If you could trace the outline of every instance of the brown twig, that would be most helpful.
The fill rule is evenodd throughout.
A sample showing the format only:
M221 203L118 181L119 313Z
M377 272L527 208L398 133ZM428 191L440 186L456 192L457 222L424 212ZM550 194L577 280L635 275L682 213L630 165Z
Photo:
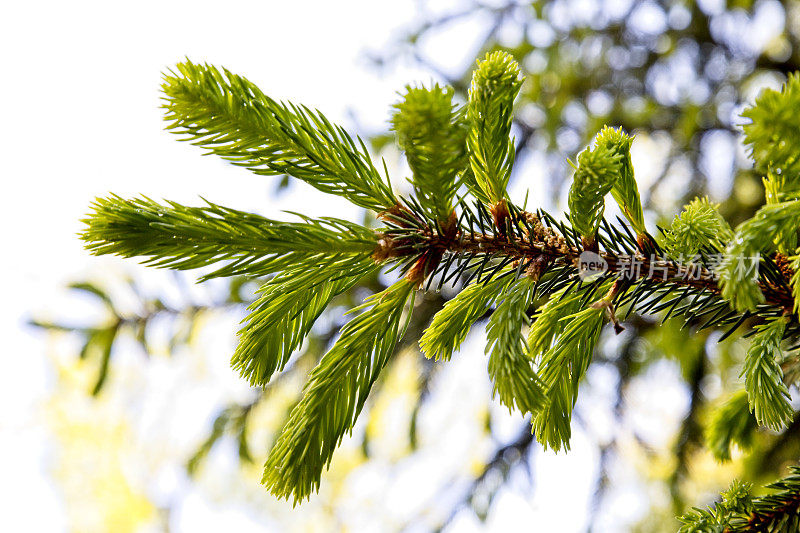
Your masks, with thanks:
M418 256L417 262L408 273L418 283L435 270L445 253L486 255L526 262L531 261L538 265L535 275L544 274L542 266L565 265L577 266L584 250L566 244L565 239L548 228L539 228L531 235L520 236L513 231L498 232L494 234L472 233L458 231L440 234L428 227L408 237L394 238L381 234L373 257L377 262L414 255ZM646 279L681 287L693 287L719 295L721 291L715 273L699 264L682 265L654 253L647 255L641 252L631 255L616 254L606 251L598 251L597 255L604 260L609 272L619 274L631 283ZM790 285L791 267L779 262L785 283L777 284L763 281L759 283L767 304L773 305L791 313L794 305L794 297L787 289ZM521 213L530 220L537 218L529 213ZM417 242L416 246L409 246L406 240Z

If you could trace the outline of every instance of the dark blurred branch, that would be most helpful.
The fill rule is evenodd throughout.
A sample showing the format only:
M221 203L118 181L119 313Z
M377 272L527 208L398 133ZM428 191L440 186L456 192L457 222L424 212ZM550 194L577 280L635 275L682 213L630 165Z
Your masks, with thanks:
M684 503L680 485L688 471L688 465L694 448L700 445L702 440L702 429L698 418L704 399L701 388L702 381L706 374L707 366L707 355L704 346L697 356L691 371L688 381L690 392L690 405L679 433L675 448L676 465L669 481L670 492L672 497L673 509L676 516L683 512Z
M505 445L498 447L485 465L480 475L474 479L465 493L464 499L452 509L447 519L435 531L442 531L454 519L459 510L466 506L474 506L476 495L491 473L499 471L503 480L507 479L510 470L517 464L525 460L535 442L530 426L527 419L516 439ZM495 487L492 494L500 487Z

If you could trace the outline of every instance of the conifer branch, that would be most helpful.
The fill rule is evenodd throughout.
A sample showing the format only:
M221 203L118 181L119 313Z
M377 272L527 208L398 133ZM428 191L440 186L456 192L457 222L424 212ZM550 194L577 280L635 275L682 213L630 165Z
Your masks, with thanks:
M664 233L664 240L663 247L669 257L676 260L693 258L698 255L701 250L723 250L728 242L733 239L733 232L718 210L718 206L712 203L706 198L696 198L683 208L682 212L675 217L671 225Z
M221 262L228 263L202 278L241 275L259 276L280 272L298 263L311 264L321 256L348 255L367 257L375 250L374 233L360 225L339 219L327 218L316 220L301 216L302 222L294 223L274 221L254 214L223 207L209 202L204 207L189 207L173 202L161 204L145 197L129 200L113 195L107 198L96 198L91 215L82 221L87 226L81 234L87 249L96 255L113 254L128 258L144 257L143 263L151 266L181 270L201 268Z
M605 126L596 137L597 145L613 151L619 156L620 169L618 178L614 181L611 193L626 218L629 222L640 241L645 241L648 235L644 220L638 186L635 180L633 166L630 151L633 139L620 128L615 129Z
M678 519L683 523L679 533L742 533L746 532L789 533L796 531L800 528L800 467L792 466L788 476L767 486L772 492L760 497L752 497L752 484L735 480L728 489L721 494L721 501L707 509L695 508Z
M779 317L766 324L757 326L746 356L743 371L750 408L759 423L776 431L782 429L791 419L794 412L789 401L789 393L783 381L783 375L778 363L782 358L780 346L788 319L784 317Z
M508 54L500 51L487 54L484 60L478 62L474 72L470 89L467 116L470 126L467 142L471 170L474 177L474 184L468 181L472 194L490 207L501 230L506 211L504 206L507 195L506 189L514 160L514 143L510 137L513 103L522 85L518 63Z
M419 344L423 354L427 357L437 360L449 360L453 352L457 350L465 339L473 323L486 313L490 306L502 293L505 288L513 279L509 276L499 275L487 283L477 280L463 289L452 299L445 304L442 310L435 315L431 324L425 331L420 339ZM511 270L507 270L505 274L510 274Z
M549 228L535 215L517 210L509 219L508 226L513 232L502 236L498 228L485 226L479 228L464 226L452 237L439 234L434 230L389 232L384 236L376 255L390 259L398 259L420 254L420 250L433 249L443 252L442 262L446 264L449 253L460 257L487 258L500 261L506 260L529 265L540 258L550 267L555 265L568 266L575 275L583 250L580 239L569 244L563 235ZM640 250L625 249L622 242L611 243L608 238L623 240L621 235L600 236L604 244L616 244L608 249L598 249L598 256L605 261L609 274L623 275L631 282L646 280L653 286L665 288L694 288L719 297L721 292L716 273L703 263L680 263L664 254L646 254ZM784 278L772 282L761 279L754 284L765 296L764 304L790 311L795 303L789 287L790 279ZM569 228L562 228L567 236L576 230ZM456 261L448 263L448 268L457 268ZM470 213L462 218L479 217ZM631 269L631 261L639 267ZM550 219L549 215L543 214L543 219ZM461 267L475 264L466 262ZM436 275L444 273L440 268Z
M798 191L800 187L800 160L796 148L796 142L798 138L797 121L797 110L800 105L800 73L791 73L780 91L765 89L759 94L754 105L748 108L742 113L742 117L749 119L750 123L743 125L744 139L757 166L763 173L774 172L783 176L786 180L784 191Z
M298 349L316 321L334 297L347 290L376 268L374 262L364 257L333 256L316 260L314 264L286 270L266 283L259 290L259 297L250 307L251 312L245 319L246 326L239 332L240 339L230 365L253 385L266 386L274 372L282 370L293 353Z
M422 207L431 206L429 216L441 224L453 229L453 203L460 181L457 177L464 172L466 164L466 143L467 126L463 109L453 104L453 88L443 88L436 84L431 88L407 86L402 102L396 104L391 124L397 134L399 146L404 150L410 167L414 175L412 182L414 186L417 199Z
M603 143L597 145L594 149L588 148L579 154L578 161L569 194L568 203L572 225L581 234L584 247L591 250L596 250L596 234L603 218L604 208L604 196L611 191L621 171L621 156Z
M500 400L510 411L516 408L522 413L535 413L545 405L545 391L542 383L533 367L533 362L526 352L522 328L530 323L527 312L535 297L537 281L525 275L506 287L501 300L490 319L487 328L487 341L486 352L490 354L488 365L489 374L492 380L494 392L498 395Z
M561 318L559 322L563 322L563 329L557 336L553 345L542 355L539 370L540 376L546 387L548 401L545 407L535 414L532 422L534 432L542 445L557 451L563 448L569 449L572 411L578 394L578 387L588 366L603 323L603 309L599 307L589 307L578 312Z
M342 127L332 123L321 113L290 103L278 103L267 96L255 85L243 77L213 66L195 64L188 60L177 65L177 71L165 75L162 87L165 97L166 120L170 123L168 129L199 146L257 174L268 175L287 174L302 180L324 192L345 197L355 204L379 212L397 205L399 201L392 191L387 175L382 175L373 163L361 138L354 140Z
M793 414L781 368L781 341L798 337L800 189L797 182L797 155L785 148L781 135L797 135L791 112L800 94L800 78L792 76L782 92L761 97L747 116L754 122L745 129L758 168L765 170L766 205L732 232L713 204L702 198L690 203L663 233L662 246L647 231L630 155L632 138L620 129L604 128L579 156L569 199L568 223L541 211L528 213L511 201L506 190L514 159L514 144L510 136L514 100L522 85L518 66L508 54L494 51L477 64L465 112L453 106L450 88L408 88L393 116L393 125L411 168L414 196L400 197L393 192L385 168L379 173L363 144L313 110L272 100L246 79L215 67L184 62L164 80L168 128L203 148L259 174L288 174L376 213L376 228L330 218L280 222L209 203L201 208L114 196L96 200L81 236L92 253L144 258L145 264L176 269L216 268L202 278L238 275L266 277L258 299L252 305L231 364L253 385L264 386L285 367L330 301L379 268L399 274L397 283L366 300L316 367L268 457L262 482L277 496L300 502L316 490L339 442L351 431L372 387L402 337L417 291L463 280L463 289L435 315L419 344L427 357L446 361L463 342L474 323L491 312L487 330L490 377L503 405L531 413L536 438L547 448L569 448L571 418L579 388L606 319L619 331L629 313L678 316L698 328L727 328L724 339L744 324L755 329L743 370L748 407L759 424L781 429ZM796 495L770 500L777 512L749 503L743 486L734 486L716 511L689 516L685 523L732 525L745 513L753 526L790 514ZM717 456L728 457L731 444L748 445L752 424L739 393L719 414L708 436ZM603 217L606 194L611 193L627 221L611 224ZM473 198L455 199L461 183ZM754 271L741 266L747 258L755 258ZM718 280L714 255L722 260ZM527 342L521 335L530 324Z
M773 253L779 246L778 238L782 228L800 228L800 200L789 201L765 205L751 218L739 225L735 235L726 251L724 260L720 267L722 295L732 303L738 311L754 310L755 306L765 301L764 288L759 286L758 275L758 267L762 253ZM782 289L789 287L789 280L781 279ZM794 302L787 309L793 309Z
M312 376L305 400L298 406L271 455L264 481L276 495L303 500L318 486L320 474L346 431L351 428L371 385L395 343L403 306L397 303L411 294L426 278L471 272L476 280L443 308L420 340L425 354L446 360L465 338L470 326L493 305L498 305L489 325L489 371L503 404L531 413L538 440L555 450L569 446L571 412L605 314L615 321L613 308L627 306L646 312L668 307L673 311L692 289L694 300L705 293L703 304L684 306L682 313L688 318L707 314L708 301L720 302L708 323L721 324L736 320L736 312L726 311L712 272L701 265L683 266L668 258L634 250L639 241L600 221L596 235L599 255L606 263L608 271L596 281L583 283L578 277L582 242L576 229L557 224L544 212L538 216L521 211L511 204L502 233L493 217L479 203L473 208L462 204L461 223L456 231L445 231L412 206L384 218L387 228L375 231L333 219L283 223L215 206L191 208L175 204L161 205L146 199L127 201L115 197L100 201L84 235L94 252L146 257L154 264L176 268L194 268L225 260L230 263L217 271L256 274L277 273L253 307L232 363L252 384L266 385L271 375L283 367L331 299L378 265L393 263L403 268L407 278L374 304L374 312L365 312L342 330L343 335ZM530 302L559 291L535 319L528 342L529 354L520 336ZM771 303L777 295L792 299L769 283L762 286ZM386 342L375 340L388 321L391 327ZM630 272L625 261L633 258L642 263L638 271ZM757 416L762 423L775 424L760 406ZM346 355L364 351L375 364ZM328 408L330 398L342 393L341 405ZM760 373L755 380L780 379L779 375ZM289 468L291 464L308 464L302 473ZM310 437L315 445L296 448ZM317 427L310 436L300 428ZM752 368L763 369L768 357Z
M530 329L528 339L528 349L531 356L538 360L552 347L554 339L562 333L568 324L564 319L580 310L580 295L577 291L569 293L566 287L552 295L548 301L541 309Z
M330 463L334 450L354 424L378 375L387 363L404 331L403 319L413 304L414 284L401 280L381 293L372 296L358 309L361 313L345 325L338 340L312 372L304 389L303 398L293 409L266 462L263 482L275 496L288 499L291 495L295 504L307 498L318 488L322 471Z

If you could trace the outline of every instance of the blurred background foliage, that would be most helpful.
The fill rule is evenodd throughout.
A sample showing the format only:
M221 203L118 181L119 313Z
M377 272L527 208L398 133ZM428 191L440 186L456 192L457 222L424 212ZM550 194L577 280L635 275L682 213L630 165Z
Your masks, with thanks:
M298 510L272 499L258 483L262 464L274 435L298 397L304 378L346 321L344 311L387 285L382 275L355 286L320 321L301 351L267 389L251 389L226 367L238 327L259 281L247 278L194 285L192 276L163 274L170 288L141 286L135 273L102 272L71 285L87 312L66 308L34 316L34 323L52 334L52 361L59 377L47 412L60 443L55 473L62 486L75 530L170 529L171 504L181 493L187 513L193 497L247 510L253 521L230 526L285 530L376 529L413 531L479 529L536 517L532 510L550 507L559 512L563 531L675 531L675 516L693 505L706 505L736 476L760 485L784 474L800 453L800 417L781 435L757 430L749 450L733 449L731 461L719 462L708 448L705 435L711 413L737 389L746 342L734 337L718 342L722 332L697 330L656 316L631 316L619 337L605 330L576 407L574 448L567 456L542 452L530 436L530 423L491 400L480 339L474 339L450 365L436 364L420 356L416 342L431 317L453 293L451 289L419 298L414 320L355 431L336 454L318 496ZM564 208L570 170L568 163L603 125L621 126L637 136L631 151L650 226L667 223L685 202L698 195L710 195L733 225L750 215L763 201L762 185L740 143L740 111L764 87L776 87L800 65L800 3L764 0L632 1L557 0L546 2L419 2L417 22L365 54L377 74L406 63L424 67L432 80L452 85L463 102L475 57L498 48L514 54L527 76L516 110L517 161L510 190L531 205L558 212ZM382 131L366 131L374 150L402 173L409 174L388 126ZM276 182L276 202L291 182Z

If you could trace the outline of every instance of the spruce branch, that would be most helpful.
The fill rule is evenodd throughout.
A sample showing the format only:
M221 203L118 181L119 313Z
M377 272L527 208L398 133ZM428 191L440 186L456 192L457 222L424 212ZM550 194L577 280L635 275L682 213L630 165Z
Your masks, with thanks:
M535 414L532 422L536 438L545 448L549 447L556 451L563 448L568 449L571 433L571 416L578 392L578 387L588 366L603 323L604 308L592 306L562 318L559 322L564 322L563 331L559 334L555 344L542 355L539 367L539 373L547 392L547 402L544 408Z
M796 191L788 190L787 183L791 178L785 175L769 171L766 177L762 179L765 192L765 203L768 205L779 204L782 202L796 200L800 199L800 185ZM790 255L794 252L798 245L798 231L796 226L787 226L778 229L774 237L774 241L777 249L777 253L786 256Z
M734 480L729 489L721 493L721 501L706 509L695 508L679 518L682 524L679 533L737 533L752 532L775 533L792 533L800 529L800 466L791 466L789 475L779 481L769 484L766 488L772 492L762 496L752 497L752 484Z
M392 125L397 135L399 145L405 154L413 174L413 181L416 197L422 207L431 206L429 217L450 228L454 224L453 204L459 184L458 176L463 173L467 165L466 144L467 127L464 110L453 103L453 89L435 84L430 88L408 86L402 100L394 106Z
M749 146L751 154L758 169L765 173L772 171L784 177L781 192L792 192L797 193L800 189L800 158L797 151L797 145L800 141L800 136L797 126L797 110L800 105L800 74L792 72L779 91L764 89L757 98L754 105L746 109L741 115L751 122L743 126L745 144Z
M775 490L776 492L757 498L753 501L751 509L747 517L738 517L732 521L732 531L756 531L789 533L800 529L800 468L793 466L790 470L790 475L776 482L767 485L767 489Z
M754 216L738 226L733 239L726 250L724 260L720 266L720 283L723 297L730 301L738 311L753 311L758 304L765 302L763 287L759 287L758 274L758 267L762 254L774 252L779 244L777 240L783 229L800 227L800 199L764 205ZM793 301L787 308L791 310L794 306ZM781 281L788 287L786 280Z
M640 241L649 243L648 233L646 229L638 187L634 175L634 171L630 151L633 140L634 139L620 128L613 128L606 126L596 135L595 142L598 146L603 146L620 156L620 173L618 178L614 181L611 193L626 218Z
M474 322L484 315L496 299L500 297L504 290L513 280L509 275L499 275L487 283L477 280L463 289L453 298L446 303L443 308L434 317L430 325L424 332L419 341L420 349L425 356L440 361L450 360L453 352L457 350L466 338ZM511 274L511 270L506 270L505 274Z
M203 207L191 207L172 202L162 204L145 197L128 200L113 195L107 198L96 198L91 215L82 221L87 226L81 234L87 249L96 255L113 254L128 258L144 257L143 263L151 266L181 270L201 268L223 262L227 263L202 278L239 275L259 276L279 272L299 263L312 264L321 257L344 255L368 257L376 247L374 233L359 225L335 218L313 219L301 217L302 222L292 223L275 221L254 214L223 207L209 202Z
M736 516L750 513L753 507L753 503L751 493L752 485L735 479L727 491L722 492L720 502L707 509L694 508L683 516L679 517L681 524L680 533L726 533L732 531L731 525Z
M579 385L606 314L614 321L613 307L627 305L649 313L657 304L675 309L688 293L679 291L681 287L719 299L713 274L701 268L694 278L686 277L686 268L668 259L634 252L644 267L637 273L625 273L625 252L637 243L603 222L597 235L599 254L607 263L608 273L595 282L585 283L574 277L581 250L576 229L557 224L544 212L538 216L520 211L512 203L502 233L493 217L477 203L474 210L462 204L462 221L455 233L424 225L411 208L384 219L388 227L376 232L335 220L280 223L214 206L193 209L174 204L165 207L145 199L129 202L113 198L104 212L89 221L90 245L99 246L102 253L141 255L170 266L193 268L225 259L234 261L227 270L264 273L279 272L265 287L265 297L255 305L232 363L254 384L264 385L273 373L283 367L330 299L379 264L394 263L405 268L407 296L428 276L446 277L455 264L455 272L472 272L476 280L437 315L420 342L426 354L445 360L465 337L472 323L497 302L496 316L490 323L490 373L503 403L533 413L537 438L554 449L568 446L571 414ZM338 419L334 433L314 436L318 446L298 451L301 427L327 418L315 411L324 402L321 398L335 389L324 373L332 367L323 361L320 371L319 397L311 393L277 445L274 457L309 457L314 467L311 478L304 474L264 477L276 494L303 499L318 485L319 475L340 439L354 420L356 411ZM383 361L394 342L376 341L377 329L385 320L373 322L369 334L348 342L344 329L339 342L348 348L333 349L328 360L345 358L344 352L366 351ZM528 321L526 302L563 290L547 304L531 329L531 357L541 357L538 376L521 346L520 328ZM364 398L377 373L364 382L348 382L346 394ZM722 300L709 324L735 319L736 314L726 311ZM708 313L703 303L682 309L686 318ZM337 243L350 242L350 253L327 251ZM647 267L663 269L663 280L651 279ZM600 306L585 307L608 291ZM385 317L394 307L375 312Z
M681 213L674 218L670 226L664 233L663 248L670 257L676 260L695 257L701 250L711 249L716 251L723 250L733 237L733 232L718 210L718 206L704 197L693 199L689 204L685 205Z
M340 126L333 124L322 113L291 103L279 103L266 96L258 87L243 77L210 65L199 65L187 60L165 75L162 87L165 99L166 120L170 123L168 129L199 146L257 174L268 175L287 174L304 181L324 192L345 197L355 204L379 212L399 204L384 169L384 175L375 167L361 138L354 139Z
M488 53L482 61L478 61L472 79L469 95L467 113L470 129L467 141L470 165L477 187L472 187L470 192L488 206L499 206L504 202L507 195L506 189L514 160L514 143L510 137L513 103L522 85L519 66L509 54L499 51ZM498 216L502 217L505 213L501 211Z
M529 351L532 357L538 360L552 347L554 339L562 333L568 324L562 319L580 310L580 292L569 292L565 288L553 294L532 323L527 340Z
M603 218L604 208L604 196L611 191L615 183L619 178L622 168L622 156L605 143L599 143L593 148L588 148L579 154L568 199L570 218L573 226L582 236L584 247L592 250L596 250L596 234Z
M232 363L251 384L263 386L288 363L329 303L370 273L395 270L401 280L365 301L315 368L266 461L263 482L274 495L299 503L316 490L337 446L352 429L372 387L402 338L417 290L463 282L461 292L437 312L419 342L424 354L445 361L460 347L473 324L488 314L488 371L503 405L531 413L536 438L547 448L569 448L571 418L579 388L606 319L620 332L628 314L678 316L696 328L726 328L723 339L743 325L755 327L743 370L748 406L758 423L777 430L793 416L781 370L781 341L799 337L797 231L800 221L794 155L784 150L774 132L789 135L785 112L798 96L795 76L781 94L762 97L750 115L753 122L747 134L761 168L767 168L767 203L733 234L714 206L702 198L690 203L664 232L664 250L647 232L630 156L632 138L620 129L605 128L579 157L569 200L569 221L559 221L544 211L528 212L513 203L506 192L515 152L510 133L514 100L522 84L517 63L507 54L495 51L477 64L465 113L453 106L450 88L408 88L392 122L413 173L414 197L394 195L387 176L376 169L364 145L314 110L273 101L246 79L215 67L184 62L164 80L168 127L203 148L259 174L288 174L376 213L377 229L330 218L280 222L209 203L201 208L114 196L96 201L81 236L92 253L144 258L146 264L177 269L217 268L203 278L237 275L267 277L244 325ZM726 457L733 443L747 445L751 426L740 394L718 414L709 436L717 456ZM685 523L729 527L743 513L759 524L766 516L740 485L727 494L718 510L696 512ZM613 224L603 218L605 197L610 192L626 217ZM603 268L599 273L586 273L585 252ZM462 182L476 201L454 198ZM719 281L711 256L724 250ZM739 260L755 256L757 270L742 269ZM694 385L697 396L705 359L699 359ZM769 124L768 110L779 114L778 126ZM99 346L110 332L96 333ZM531 325L526 343L521 331Z
M583 248L575 230L568 227L562 227L563 233L542 233L544 226L534 214L518 212L510 216L507 226L514 231L510 236L504 235L495 226L495 235L485 231L467 232L463 226L454 238L447 238L435 232L415 237L426 240L426 244L417 244L412 247L417 251L426 247L443 250L442 264L462 272L494 259L526 266L541 258L547 265L548 272L555 272L555 267L568 267L568 274L563 281L576 281L577 268ZM611 248L598 250L598 256L604 260L607 267L607 275L621 275L633 283L644 282L653 290L697 289L710 296L720 299L721 291L714 273L706 263L692 264L681 264L663 255L654 254L646 255L639 251L633 251L620 234L599 235L599 242ZM784 309L787 305L790 310L794 302L786 278L780 284L762 280L756 281L756 286L765 294L764 305ZM384 244L385 248L392 250L391 258L402 258L393 241ZM461 262L451 260L450 256L466 259ZM631 262L635 262L638 268L630 269ZM570 235L570 245L563 236ZM441 269L436 271L437 276L444 273ZM471 257L473 262L465 261ZM467 219L470 215L461 217Z
M750 408L759 424L777 431L786 426L793 416L794 412L789 401L789 393L783 381L783 375L778 362L783 358L780 346L788 319L783 316L766 323L755 327L756 332L751 341L751 345L746 355L744 367L742 373L745 378L745 384Z
M500 400L510 411L516 408L522 413L535 413L545 404L545 393L544 388L532 365L532 361L528 356L522 332L523 326L531 324L527 312L536 295L537 281L525 275L507 286L496 309L492 314L487 326L487 341L486 352L490 354L488 369L493 385L493 391L498 395Z
M266 386L274 372L282 370L294 352L298 349L316 321L334 297L349 289L358 281L376 269L376 265L368 258L353 256L333 256L329 258L322 258L313 264L288 269L272 279L259 289L259 297L249 308L251 312L245 319L245 325L239 333L240 339L230 365L253 385Z
M295 406L270 453L265 466L263 482L275 496L287 499L291 496L295 504L309 497L319 486L321 473L330 463L334 451L344 437L353 427L373 384L393 353L395 345L404 333L403 319L413 304L414 284L402 279L381 293L373 295L361 306L353 311L361 312L343 327L339 339L312 372L305 387L302 400Z

